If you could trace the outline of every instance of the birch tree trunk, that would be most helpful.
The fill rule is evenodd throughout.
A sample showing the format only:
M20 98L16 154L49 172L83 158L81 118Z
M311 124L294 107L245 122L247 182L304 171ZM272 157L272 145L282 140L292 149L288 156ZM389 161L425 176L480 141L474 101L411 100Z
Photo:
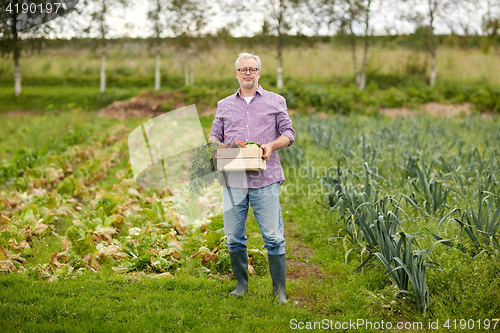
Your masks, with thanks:
M277 58L278 62L277 71L277 88L279 89L283 88L283 63L282 58L283 48L283 44L281 26L283 18L282 16L283 14L281 10L278 22L278 31L277 52Z
M101 63L100 82L100 92L103 93L105 92L106 88L106 75L105 68L106 66L105 53L103 49L101 56Z
M365 19L365 26L364 47L364 54L362 71L360 80L359 85L360 90L363 92L366 86L366 75L368 58L369 40L369 36L370 30L369 21L370 15L369 17L371 1L368 1L366 10Z
M195 75L195 62L193 57L191 60L191 67L190 76L191 76L190 80L190 84L193 85L194 85Z
M279 52L278 57L277 77L277 88L279 89L283 88L283 72L282 57L281 52Z
M430 83L429 81L430 86L434 86L435 85L436 77L436 48L434 38L434 33L432 24L432 20L431 18L431 23L429 27L429 51L431 55L431 64Z
M368 57L368 36L365 36L364 55L362 71L360 81L359 87L361 91L365 91L364 90L366 86L366 76Z
M15 71L14 75L15 77L15 83L14 87L15 91L15 96L19 96L21 94L22 90L21 78L20 61L19 63L20 56L20 52L19 48L17 44L17 40L15 41L14 52L14 65Z
M351 30L351 38L350 36L351 42L352 55L353 61L353 65L356 78L356 84L357 84L359 88L361 84L361 78L358 67L357 63L356 46L355 36L353 34Z
M430 86L434 86L436 81L436 52L434 49L431 53L431 65L430 82Z
M156 59L155 78L155 91L159 91L160 89L161 82L160 69L160 51L158 48L156 55Z
M436 60L436 49L434 31L433 22L434 24L434 17L436 10L437 3L435 2L429 1L429 11L430 21L428 30L429 40L429 51L431 55L431 64L430 83L429 81L430 86L434 86L435 85L436 77L436 70L435 66Z
M196 52L194 43L191 43L189 50L189 64L188 64L190 72L190 84L193 85L194 85L195 73L195 54Z

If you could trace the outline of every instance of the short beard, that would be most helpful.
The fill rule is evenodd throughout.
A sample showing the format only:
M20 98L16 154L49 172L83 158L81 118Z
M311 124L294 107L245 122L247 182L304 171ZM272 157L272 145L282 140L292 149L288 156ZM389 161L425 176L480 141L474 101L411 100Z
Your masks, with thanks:
M240 86L241 86L246 89L249 89L254 87L255 83L255 82L253 79L251 82L247 81L245 81L242 79L238 79Z

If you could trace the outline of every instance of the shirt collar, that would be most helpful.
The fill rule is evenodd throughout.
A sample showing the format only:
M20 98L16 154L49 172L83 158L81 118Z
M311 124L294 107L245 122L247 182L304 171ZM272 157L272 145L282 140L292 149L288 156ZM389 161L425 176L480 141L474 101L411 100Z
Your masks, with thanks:
M257 94L258 92L260 96L261 95L263 94L263 89L259 83L258 88L256 91ZM243 97L241 95L241 88L238 88L236 95L241 96L239 97Z

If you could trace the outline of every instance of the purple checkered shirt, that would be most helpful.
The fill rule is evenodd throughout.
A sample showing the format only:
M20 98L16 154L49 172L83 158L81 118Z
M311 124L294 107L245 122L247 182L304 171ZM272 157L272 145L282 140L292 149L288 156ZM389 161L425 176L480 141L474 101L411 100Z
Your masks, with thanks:
M240 89L234 94L219 101L217 110L210 137L224 143L228 143L236 141L253 141L265 144L275 140L282 135L287 136L293 144L295 134L287 110L285 97L265 90L259 85L254 98L248 104L240 94ZM246 172L246 183L242 172L228 172L228 186L243 188L260 188L279 181L281 185L285 179L277 150L273 151L269 159L266 163L266 171L252 171Z

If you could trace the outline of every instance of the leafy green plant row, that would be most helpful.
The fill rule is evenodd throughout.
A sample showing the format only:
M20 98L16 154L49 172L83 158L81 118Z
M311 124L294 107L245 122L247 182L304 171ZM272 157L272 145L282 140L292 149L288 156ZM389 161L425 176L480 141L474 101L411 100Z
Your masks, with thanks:
M186 226L176 211L169 191L144 191L137 188L129 169L122 162L127 155L127 135L131 129L120 123L104 132L93 136L90 144L70 145L64 152L40 160L37 166L27 168L22 177L17 178L14 185L18 191L2 192L3 199L0 203L0 253L1 259L0 272L24 271L37 277L52 280L73 276L82 272L100 270L102 265L113 268L116 273L139 271L168 275L172 275L181 270L187 270L195 274L226 273L230 271L229 253L226 246L221 217L204 221L203 225ZM250 236L249 251L252 272L258 275L267 270L266 258L263 252L254 245L260 240ZM51 238L61 244L56 252L51 253L49 261L36 263L39 253L34 241L42 241ZM117 177L112 186L106 187L102 184L108 177Z
M298 84L291 82L278 92L285 97L290 108L302 110L312 107L317 111L324 111L330 113L348 114L352 112L363 113L369 110L378 110L382 108L391 108L407 106L415 106L431 102L463 103L467 102L471 103L480 111L493 111L498 112L500 108L500 91L499 87L460 84L448 82L440 82L435 88L422 84L404 86L395 86L385 89L380 89L374 84L368 86L366 90L362 92L354 86L349 87L329 86L317 84Z
M441 82L434 88L430 87L425 84L394 86L384 89L380 89L374 84L368 86L366 90L362 92L354 85L348 85L342 86L326 84L312 84L298 80L292 81L290 80L283 89L277 90L262 83L265 88L275 91L285 97L289 108L305 112L311 108L315 110L335 114L366 113L372 111L377 111L381 108L391 108L408 106L414 107L431 102L455 103L460 104L466 102L473 104L478 111L491 111L498 112L500 108L500 88L486 85L475 85L459 84L452 82ZM202 85L190 86L183 88L187 95L188 104L196 102L215 108L217 101L236 91L237 87L233 82L220 81L223 86L205 80Z
M54 156L64 152L70 147L79 144L86 144L97 141L104 142L109 138L108 133L104 132L104 128L113 121L103 120L97 122L84 120L84 116L77 113L73 113L65 116L60 119L53 116L49 117L20 120L17 124L18 128L7 134L0 143L7 147L3 154L10 154L11 156L3 156L0 166L0 184L8 182L12 182L18 177L22 177L25 172L29 171L31 172L39 166L46 164L47 159L54 161ZM36 137L36 142L32 142L32 137ZM28 142L30 146L21 146Z
M494 148L498 142L497 121L489 122L471 118L460 121L445 121L434 118L406 119L386 123L383 119L366 120L355 118L332 117L324 119L298 119L293 123L297 134L294 151L305 152L306 165L312 156L319 165L326 163L331 166L315 173L321 182L324 203L330 211L332 218L337 220L338 232L332 237L342 239L345 246L347 261L355 252L363 261L358 269L365 269L372 258L378 258L400 292L400 296L413 299L417 312L424 314L430 306L431 297L427 283L427 271L430 267L441 269L433 255L436 246L444 247L449 246L469 254L471 259L483 254L498 259L500 253L498 229L500 222L499 156ZM292 157L291 152L281 153L285 167L290 167L307 169L305 165ZM424 230L418 221L426 221ZM475 133L485 133L481 137Z

